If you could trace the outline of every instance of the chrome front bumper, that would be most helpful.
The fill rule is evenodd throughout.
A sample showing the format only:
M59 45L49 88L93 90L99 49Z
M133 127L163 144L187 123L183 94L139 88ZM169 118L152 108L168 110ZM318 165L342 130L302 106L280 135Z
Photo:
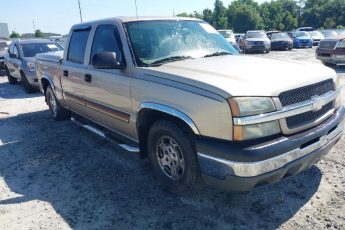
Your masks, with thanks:
M328 153L341 137L344 132L345 108L342 106L333 113L327 120L312 128L293 135L281 136L271 139L261 141L235 142L203 138L196 139L195 142L199 165L203 176L206 182L210 185L233 191L248 191L260 185L277 182L287 177L295 175L311 167L322 158L322 156Z
M215 161L224 166L228 167L234 176L245 177L253 177L261 175L278 169L283 167L287 164L298 159L303 157L323 147L333 146L338 139L342 136L344 129L344 120L335 129L335 130L328 134L320 137L319 141L316 142L304 148L298 148L281 155L266 160L255 162L238 162L226 160L207 155L208 154L198 153L198 157L206 158L210 160Z

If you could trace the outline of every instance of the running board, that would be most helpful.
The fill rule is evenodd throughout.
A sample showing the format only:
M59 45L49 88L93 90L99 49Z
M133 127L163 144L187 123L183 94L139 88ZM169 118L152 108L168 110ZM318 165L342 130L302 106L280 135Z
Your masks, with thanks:
M90 125L82 123L75 118L73 117L72 116L71 121L84 128L96 134L117 145L129 152L138 153L140 152L139 148L122 143L114 138L111 137L102 131Z

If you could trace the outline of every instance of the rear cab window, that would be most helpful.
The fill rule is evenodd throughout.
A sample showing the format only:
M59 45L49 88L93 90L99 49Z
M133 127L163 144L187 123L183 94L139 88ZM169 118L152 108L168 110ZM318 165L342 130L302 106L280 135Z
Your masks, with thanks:
M82 64L84 63L84 58L87 44L90 31L90 29L86 29L88 30L77 30L73 31L71 37L69 46L68 51L67 60L71 62Z

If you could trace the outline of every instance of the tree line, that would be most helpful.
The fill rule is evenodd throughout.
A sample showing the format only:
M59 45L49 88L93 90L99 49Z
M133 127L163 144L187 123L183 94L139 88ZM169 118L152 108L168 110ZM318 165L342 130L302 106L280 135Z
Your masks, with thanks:
M205 9L201 12L194 11L193 13L181 13L176 16L201 18L213 26L217 29L232 29L237 32L242 33L248 30L258 29L263 30L271 30L290 31L303 26L309 26L320 29L345 28L345 0L273 0L259 4L253 0L234 0L226 7L221 0L215 0L214 9Z

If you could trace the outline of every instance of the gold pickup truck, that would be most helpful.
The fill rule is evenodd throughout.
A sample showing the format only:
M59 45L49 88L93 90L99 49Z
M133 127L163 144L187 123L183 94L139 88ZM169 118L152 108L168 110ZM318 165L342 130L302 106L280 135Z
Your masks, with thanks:
M276 182L309 168L335 145L343 133L345 110L341 102L339 82L335 71L320 65L253 57L241 55L212 27L202 20L186 18L162 18L148 17L130 18L122 17L84 23L73 26L64 52L41 54L36 56L36 73L54 119L59 120L69 118L86 128L132 152L138 152L142 158L148 157L160 184L171 191L180 194L185 194L198 188L203 182L229 190L244 191L264 184Z

